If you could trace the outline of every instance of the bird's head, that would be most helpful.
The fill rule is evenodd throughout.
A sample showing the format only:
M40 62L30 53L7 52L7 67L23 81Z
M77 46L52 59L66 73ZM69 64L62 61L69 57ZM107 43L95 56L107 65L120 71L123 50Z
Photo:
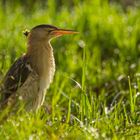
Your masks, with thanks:
M78 33L78 32L71 30L61 29L51 25L41 24L43 25L34 26L36 27L32 28L30 32L28 33L26 31L25 35L28 36L29 33L29 37L30 36L31 36L36 40L42 40L40 41L44 40L48 40L48 41L56 37L57 37L67 34L73 34Z

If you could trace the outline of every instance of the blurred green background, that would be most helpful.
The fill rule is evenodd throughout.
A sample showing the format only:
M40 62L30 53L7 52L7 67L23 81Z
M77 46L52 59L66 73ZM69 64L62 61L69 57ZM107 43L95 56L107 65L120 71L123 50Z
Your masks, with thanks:
M140 4L139 0L70 0L41 0L43 1L35 0L13 0L15 1L7 0L1 0L0 5L0 77L2 79L10 65L21 55L26 51L26 37L23 36L22 30L29 29L39 24L51 24L60 27L60 28L73 29L80 33L77 35L65 36L56 39L51 42L54 49L54 53L56 61L56 71L55 78L47 94L46 100L46 104L51 106L51 114L48 116L54 121L66 121L67 123L71 121L71 114L80 121L89 125L94 119L101 118L106 115L105 106L109 109L118 103L119 107L110 115L114 119L114 112L118 114L118 119L115 123L118 127L122 128L122 122L129 123L134 121L136 125L140 120L137 114L139 114L140 69ZM116 131L116 128L112 125L110 130L105 124L103 129L102 125L106 120L100 123L94 124L99 130L112 135L112 131ZM121 115L123 116L121 122L119 118ZM121 106L125 105L123 112ZM132 112L132 116L128 113ZM125 116L129 115L129 119Z
M106 92L122 89L126 88L125 83L127 84L127 76L130 75L133 79L135 74L139 72L139 59L140 45L139 47L140 40L139 11L139 5L138 1L129 0L111 1L107 0L101 1L102 0L87 1L78 0L66 1L62 0L54 1L56 0L47 1L29 0L31 1L25 0L24 2L19 0L15 1L6 0L1 1L0 18L1 23L0 26L0 46L1 52L0 56L1 64L1 71L3 74L7 70L11 63L24 52L26 51L26 38L22 35L22 31L26 29L30 29L35 26L39 24L51 24L63 28L73 29L79 31L79 35L63 37L52 41L54 48L57 68L57 72L59 72L63 75L66 73L67 76L72 78L81 83L82 76L83 60L83 53L85 48L86 56L86 70L85 74L86 88L90 90L95 90L95 94L101 92L102 88L105 89L107 84L107 88L111 88Z

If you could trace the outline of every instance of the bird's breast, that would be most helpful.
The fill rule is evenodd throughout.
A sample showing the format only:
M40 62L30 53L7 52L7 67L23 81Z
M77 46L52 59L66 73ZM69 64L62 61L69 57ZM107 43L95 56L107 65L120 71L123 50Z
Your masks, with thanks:
M40 79L40 89L44 90L49 88L50 84L52 81L54 76L55 70L55 62L52 50L51 52L47 51L46 53L44 50L43 54L44 53L42 56L41 65L40 67L43 67L41 68Z

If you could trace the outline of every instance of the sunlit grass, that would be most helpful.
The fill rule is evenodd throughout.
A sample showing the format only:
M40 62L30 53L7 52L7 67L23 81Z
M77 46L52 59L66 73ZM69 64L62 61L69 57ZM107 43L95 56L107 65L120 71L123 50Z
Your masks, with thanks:
M1 71L0 75L2 80L2 78L13 61L23 53L26 51L26 38L21 32L26 28L31 28L39 24L45 23L54 25L63 28L73 29L81 32L77 35L65 36L52 41L56 60L56 72L54 80L50 88L47 93L44 105L37 113L29 113L22 111L9 117L8 120L3 120L0 126L0 139L12 139L16 140L23 139L39 139L44 140L48 139L53 140L63 139L70 140L77 139L75 140L110 139L123 139L133 137L138 139L140 129L139 125L140 121L140 111L139 107L140 95L140 40L140 19L139 21L140 13L139 9L130 9L125 12L118 6L110 5L106 2L101 6L97 0L87 4L87 1L80 3L71 9L71 10L64 6L57 13L55 8L51 8L55 3L49 1L49 7L42 9L38 7L32 12L25 13L23 9L18 5L13 9L8 6L6 13L0 8L0 21L2 21L0 25L0 65Z

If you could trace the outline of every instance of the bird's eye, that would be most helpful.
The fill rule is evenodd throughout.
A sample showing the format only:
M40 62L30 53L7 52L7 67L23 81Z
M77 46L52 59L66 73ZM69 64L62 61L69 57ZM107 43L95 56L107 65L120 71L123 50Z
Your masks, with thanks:
M52 29L50 29L49 28L48 33L50 33L54 30Z

